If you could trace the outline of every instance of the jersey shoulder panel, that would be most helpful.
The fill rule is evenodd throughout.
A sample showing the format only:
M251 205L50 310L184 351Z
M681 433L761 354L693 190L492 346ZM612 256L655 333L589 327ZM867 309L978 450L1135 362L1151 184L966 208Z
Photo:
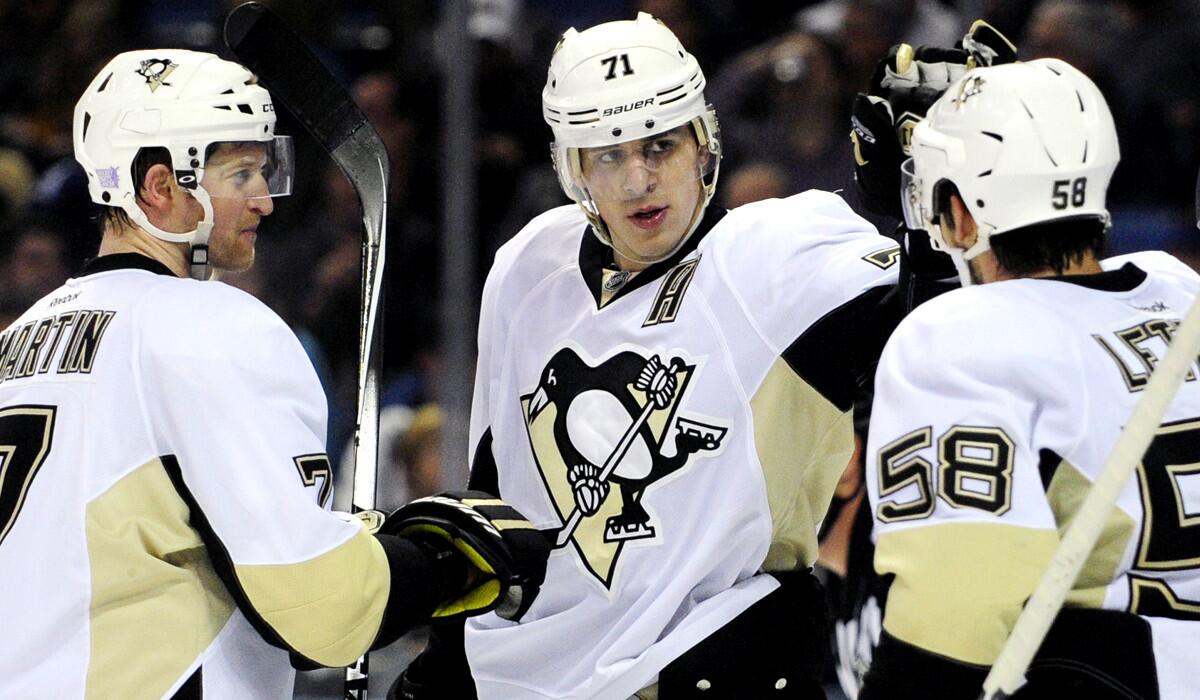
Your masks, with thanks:
M1118 269L1127 263L1131 263L1153 276L1176 280L1186 285L1200 285L1200 274L1178 258L1164 251L1141 251L1112 257L1102 260L1101 265L1106 270L1113 270Z
M254 333L290 331L281 318L265 304L250 294L224 283L212 281L201 282L193 280L161 277L145 293L138 313L144 315L142 333L169 346L183 345L182 339L193 340L200 335L211 341L192 346L193 351L202 352L209 347L220 347L226 340L235 342L246 339L233 337L244 329L254 329Z
M220 282L164 278L157 279L137 309L136 333L141 355L159 357L159 367L183 367L178 362L227 362L231 371L245 381L282 382L302 388L307 396L320 391L320 385L310 361L294 332L277 314L259 300L244 291Z
M517 234L498 249L489 276L507 276L513 268L518 268L523 278L542 270L545 274L578 259L580 238L588 225L587 219L577 205L571 204L551 209L533 218Z
M871 224L854 213L839 195L812 190L786 198L760 201L731 210L700 244L700 253L713 259L731 293L740 298L774 344L785 348L809 326L871 288L896 284L899 247L894 241L879 234Z
M1036 303L1038 289L1029 286L1051 284L1040 280L1014 280L1009 282L955 289L922 304L900 322L885 346L880 365L909 376L925 376L936 386L951 372L960 372L979 381L999 381L1007 373L1016 371L1018 365L1028 368L1025 373L1048 377L1062 376L1055 368L1066 371L1069 378L1074 376L1072 355L1060 352L1065 343L1054 340L1065 332L1053 303ZM879 378L883 382L890 376L882 371Z

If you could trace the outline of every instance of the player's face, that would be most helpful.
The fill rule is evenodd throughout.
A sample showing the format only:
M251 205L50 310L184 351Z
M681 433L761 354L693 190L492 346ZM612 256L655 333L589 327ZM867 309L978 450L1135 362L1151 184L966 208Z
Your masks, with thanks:
M699 148L693 127L689 124L645 139L604 147L582 149L580 155L583 180L607 227L622 269L639 270L671 253L690 226L701 200L701 174L709 153Z
M242 271L250 268L254 264L257 229L261 218L270 214L274 210L265 173L269 160L266 146L261 144L220 144L207 160L201 184L209 194L212 203L214 224L209 239L209 258L213 268L231 271Z

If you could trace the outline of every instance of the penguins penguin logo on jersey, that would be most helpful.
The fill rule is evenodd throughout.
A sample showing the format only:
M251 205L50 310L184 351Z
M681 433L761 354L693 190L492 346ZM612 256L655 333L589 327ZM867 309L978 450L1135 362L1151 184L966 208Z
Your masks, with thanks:
M720 448L728 427L685 415L680 411L698 367L679 356L623 349L602 361L589 363L571 346L555 351L540 373L537 386L521 399L533 452L544 483L564 524L554 536L558 548L572 542L588 570L608 588L623 546L627 541L660 538L671 524L655 522L641 502L648 486L688 466L696 455L712 454Z

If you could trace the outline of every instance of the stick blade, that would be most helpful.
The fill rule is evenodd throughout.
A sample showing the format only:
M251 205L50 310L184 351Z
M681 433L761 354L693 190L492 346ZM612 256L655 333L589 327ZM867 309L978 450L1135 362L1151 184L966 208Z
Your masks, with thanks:
M383 150L382 141L345 90L296 33L270 9L256 2L247 2L233 9L226 18L224 33L225 43L240 62L255 74L276 100L282 103L321 144L328 152L333 153L350 137L379 144L379 151Z

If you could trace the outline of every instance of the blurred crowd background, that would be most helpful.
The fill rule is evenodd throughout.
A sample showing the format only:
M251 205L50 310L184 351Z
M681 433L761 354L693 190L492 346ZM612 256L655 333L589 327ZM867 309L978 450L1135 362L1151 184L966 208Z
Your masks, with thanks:
M1200 248L1193 210L1200 146L1200 0L839 0L750 3L731 0L343 0L277 0L267 3L289 20L348 86L389 147L392 166L385 351L381 506L434 492L444 481L438 448L445 412L436 405L444 366L444 296L438 292L445 269L468 268L465 308L448 310L469 320L492 254L534 214L563 203L549 160L550 132L541 119L540 94L552 49L563 29L630 17L642 9L662 19L698 58L709 80L708 96L718 109L725 151L717 199L725 207L811 188L842 189L856 208L848 141L850 101L864 87L877 61L893 43L952 45L976 17L984 17L1015 41L1023 58L1059 56L1087 72L1107 96L1120 133L1122 157L1110 193L1113 253L1162 247L1200 267ZM97 251L99 227L83 174L72 157L71 122L74 103L95 73L117 52L136 48L190 48L228 55L219 38L230 0L0 0L0 305L0 329ZM295 328L317 366L330 402L330 452L336 466L347 451L355 395L361 224L354 192L344 177L282 110L280 132L297 135L298 183L260 230L258 266L228 280L262 299ZM445 172L447 131L463 126L463 114L445 114L444 81L463 75L462 57L471 62L473 174ZM450 256L442 246L445 189L461 182L471 193L472 245ZM450 6L464 12L456 26L443 20ZM472 51L456 53L446 49L465 41ZM872 218L887 233L896 223Z
M847 135L850 99L865 86L876 62L892 43L951 45L977 16L986 18L1016 42L1023 58L1057 56L1089 73L1108 97L1120 131L1122 156L1109 197L1114 217L1113 252L1165 247L1196 262L1200 257L1192 207L1200 153L1200 0L841 0L741 3L730 0L466 0L465 27L448 26L443 17L451 1L277 0L268 3L295 26L348 86L388 146L392 164L385 358L385 455L397 470L395 501L437 487L438 385L442 365L439 294L443 265L466 264L472 272L464 298L475 300L494 251L536 213L564 202L548 158L549 130L541 119L540 95L550 54L562 30L649 12L665 21L701 62L709 81L708 96L718 109L725 151L717 202L727 206L812 188L841 189L856 208ZM74 102L95 73L115 53L132 48L182 47L228 54L219 37L231 0L0 0L0 96L0 328L72 273L98 246L99 229L82 172L72 158L70 129ZM335 165L310 143L284 110L280 131L298 136L298 183L262 227L255 270L228 280L262 299L294 327L312 356L327 390L331 411L330 451L336 465L351 433L356 367L361 224L354 192ZM442 82L459 74L461 55L446 55L447 31L465 31L472 50L474 176L460 179L472 188L473 246L448 261L440 242L444 191L460 178L445 178L445 132L462 125L461 115L443 115ZM872 218L886 233L895 223Z

